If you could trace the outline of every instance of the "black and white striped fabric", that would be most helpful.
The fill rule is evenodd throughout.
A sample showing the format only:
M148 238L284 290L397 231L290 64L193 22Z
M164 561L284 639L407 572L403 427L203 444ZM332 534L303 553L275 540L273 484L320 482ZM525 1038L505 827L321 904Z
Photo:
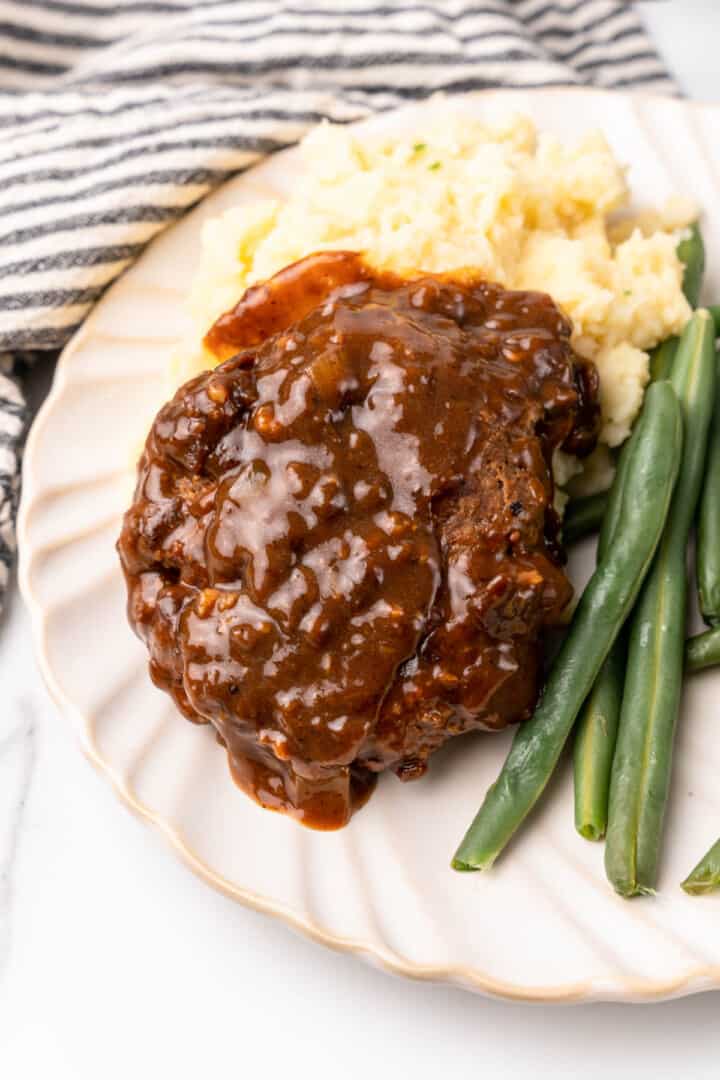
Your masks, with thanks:
M528 87L581 84L672 93L675 89L630 4L608 0L131 0L0 0L0 595L13 551L13 520L18 488L18 457L26 418L15 358L20 350L56 350L66 342L104 290L155 235L216 185L263 156L294 142L323 117L346 122L440 90L457 91L500 86Z

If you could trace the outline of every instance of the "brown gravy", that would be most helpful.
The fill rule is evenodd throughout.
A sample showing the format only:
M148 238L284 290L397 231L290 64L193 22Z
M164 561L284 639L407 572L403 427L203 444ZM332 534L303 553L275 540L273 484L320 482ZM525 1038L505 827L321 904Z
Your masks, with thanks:
M390 767L404 780L423 775L429 755L452 735L521 721L531 713L538 695L543 631L560 620L571 596L558 544L550 460L556 446L585 454L594 444L598 419L596 370L572 356L569 324L547 295L428 275L409 281L372 271L352 252L311 255L248 293L212 327L205 342L225 363L187 383L159 413L149 435L118 547L128 583L130 621L149 649L151 676L192 720L211 723L228 751L234 779L264 806L287 811L313 828L339 828L370 794L376 773Z

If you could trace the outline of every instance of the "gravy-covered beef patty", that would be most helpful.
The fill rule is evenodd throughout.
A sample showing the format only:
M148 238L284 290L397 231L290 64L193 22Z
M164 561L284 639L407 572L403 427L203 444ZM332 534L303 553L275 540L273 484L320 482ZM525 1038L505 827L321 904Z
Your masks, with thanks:
M286 810L310 826L340 827L370 792L375 773L390 767L404 780L423 775L429 755L452 735L480 728L497 729L530 715L538 694L543 630L559 622L571 596L557 543L550 458L556 446L582 455L594 444L598 416L595 368L574 358L569 345L570 326L547 295L509 291L491 284L427 276L409 281L370 271L355 253L313 255L251 290L208 333L207 344L224 363L187 383L160 412L146 441L133 503L126 515L118 547L128 583L130 621L149 649L151 675L192 721L211 723L228 751L234 778L264 806Z

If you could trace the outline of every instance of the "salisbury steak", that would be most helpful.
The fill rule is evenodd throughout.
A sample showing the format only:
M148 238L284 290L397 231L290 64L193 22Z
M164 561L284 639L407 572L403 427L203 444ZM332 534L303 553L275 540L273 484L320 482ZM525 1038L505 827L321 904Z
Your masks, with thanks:
M593 446L598 416L595 369L574 359L569 344L570 325L546 294L506 291L493 284L427 276L408 281L370 272L353 253L327 253L305 259L249 293L209 333L206 344L225 362L184 385L156 417L141 460L134 502L125 518L119 549L128 584L130 621L149 649L151 675L191 720L211 723L228 751L234 777L264 806L288 811L308 825L340 827L371 790L374 774L390 767L404 780L422 775L430 754L452 735L480 728L497 729L530 715L538 692L543 630L559 622L572 594L557 545L550 457L557 446L582 454Z

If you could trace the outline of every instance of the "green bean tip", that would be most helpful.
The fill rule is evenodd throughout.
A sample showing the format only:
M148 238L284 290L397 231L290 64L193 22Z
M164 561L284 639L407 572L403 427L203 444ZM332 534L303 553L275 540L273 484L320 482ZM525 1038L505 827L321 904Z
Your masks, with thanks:
M605 829L599 829L588 823L586 824L576 826L577 831L585 840L596 842L603 840L605 836Z
M718 888L718 883L710 879L705 880L699 879L693 880L692 876L681 883L681 887L687 895L694 896L707 895Z
M631 882L611 882L616 893L623 899L632 899L639 896L653 896L657 895L657 890L651 887L641 885L635 881Z
M466 856L462 854L463 844L461 844L452 859L450 864L452 869L461 872L472 872L489 870L493 865L498 855L494 854L489 856L481 857L470 854Z

